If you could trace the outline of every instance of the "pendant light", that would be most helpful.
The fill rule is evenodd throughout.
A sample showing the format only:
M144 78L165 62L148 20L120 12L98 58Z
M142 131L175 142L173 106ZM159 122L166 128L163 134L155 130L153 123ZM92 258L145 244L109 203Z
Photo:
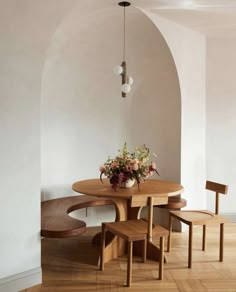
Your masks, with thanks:
M126 97L126 94L130 92L131 88L131 85L134 83L133 78L127 75L127 65L125 60L126 54L125 56L126 34L126 28L125 9L126 7L131 5L130 2L124 1L118 3L119 6L124 7L124 38L123 57L123 63L122 61L121 65L115 66L113 69L114 74L119 75L121 75L121 89L122 97Z

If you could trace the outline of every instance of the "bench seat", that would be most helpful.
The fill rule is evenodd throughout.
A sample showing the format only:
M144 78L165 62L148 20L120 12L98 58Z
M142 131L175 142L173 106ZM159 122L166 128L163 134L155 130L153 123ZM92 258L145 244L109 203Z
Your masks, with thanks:
M71 212L79 209L84 208L96 206L113 205L112 199L98 198L86 195L78 195L76 196L72 196L54 199L42 202L41 205L41 236L49 238L60 238L73 237L81 234L86 231L86 224L84 221L73 218L68 215Z

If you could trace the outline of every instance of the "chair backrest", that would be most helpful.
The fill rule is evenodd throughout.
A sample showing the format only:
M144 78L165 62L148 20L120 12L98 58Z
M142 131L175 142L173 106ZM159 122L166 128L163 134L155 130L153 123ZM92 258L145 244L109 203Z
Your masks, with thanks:
M168 203L168 194L166 194L159 197L149 197L148 200L148 241L152 241L152 237L153 223L153 206L160 205L164 205Z
M214 191L216 195L215 200L215 214L219 214L219 194L223 194L226 195L228 191L228 186L223 184L215 183L217 182L206 181L206 189L212 191Z

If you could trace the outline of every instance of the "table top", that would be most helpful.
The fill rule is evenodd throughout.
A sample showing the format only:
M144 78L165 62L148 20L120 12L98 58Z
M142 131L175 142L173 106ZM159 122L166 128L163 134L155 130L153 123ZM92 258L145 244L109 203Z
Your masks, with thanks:
M140 190L138 190L138 186L136 182L132 188L118 188L116 192L112 187L108 179L103 179L103 183L98 179L87 179L89 180L84 180L76 182L72 185L72 189L76 192L83 194L88 195L107 198L129 200L129 199L136 200L142 198L146 198L150 196L162 197L163 196L172 196L180 194L183 192L183 188L180 184L173 182L149 179L142 183L140 183Z

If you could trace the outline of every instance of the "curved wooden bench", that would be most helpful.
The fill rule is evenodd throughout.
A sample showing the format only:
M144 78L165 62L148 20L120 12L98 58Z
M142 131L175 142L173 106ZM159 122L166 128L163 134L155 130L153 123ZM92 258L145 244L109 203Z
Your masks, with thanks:
M83 208L95 206L113 205L113 201L109 199L97 198L91 196L83 195L74 196L66 197L45 201L41 203L41 236L51 238L63 238L76 236L86 231L86 224L84 221L73 218L67 215L73 211Z

